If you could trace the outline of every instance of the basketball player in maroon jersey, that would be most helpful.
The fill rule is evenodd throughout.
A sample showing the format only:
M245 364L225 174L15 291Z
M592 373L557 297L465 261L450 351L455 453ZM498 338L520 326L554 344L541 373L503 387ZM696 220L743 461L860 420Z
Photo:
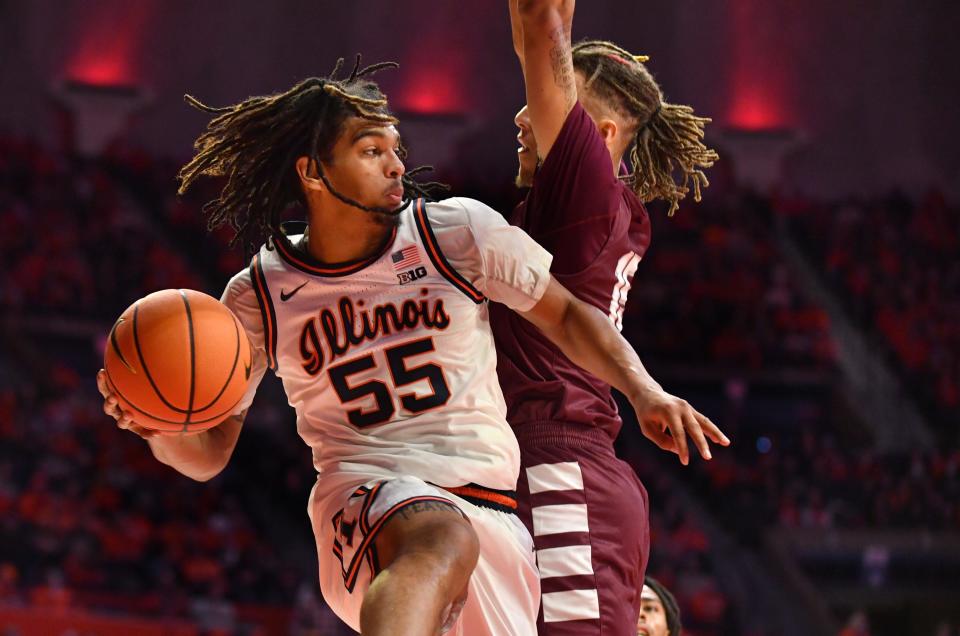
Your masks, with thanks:
M525 77L527 104L515 118L520 131L518 185L531 189L511 219L555 255L551 273L575 295L605 312L619 328L630 281L650 242L650 223L642 202L658 198L671 202L671 214L691 186L698 201L704 172L718 157L701 142L706 119L695 117L689 107L668 104L640 59L607 42L570 43L574 0L509 0L515 47ZM498 372L508 406L508 417L521 445L521 467L518 489L522 517L534 536L542 586L539 634L634 634L636 627L649 545L647 495L631 467L615 457L612 444L622 424L608 385L573 365L558 349L513 313L492 306L491 319L498 346ZM675 418L694 423L686 429L701 456L711 459L707 439L725 446L730 441L706 418L681 399L670 396L664 412L648 411L639 418L642 432L661 448L675 453L685 465L690 456L683 436L670 436L666 420ZM627 152L634 172L627 175L622 159ZM682 172L682 182L675 183L673 171Z

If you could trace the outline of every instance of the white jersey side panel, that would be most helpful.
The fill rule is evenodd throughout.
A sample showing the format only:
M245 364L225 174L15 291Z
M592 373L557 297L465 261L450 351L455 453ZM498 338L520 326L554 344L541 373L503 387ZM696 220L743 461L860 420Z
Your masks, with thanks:
M505 406L496 375L495 349L488 321L486 296L525 311L540 299L549 281L550 256L524 233L507 225L498 214L473 200L452 199L439 203L412 202L400 215L400 226L382 253L371 260L335 270L312 261L297 245L303 236L291 233L268 242L253 259L250 269L235 276L224 293L224 302L239 315L256 349L253 374L258 382L267 366L274 368L297 415L298 432L312 449L321 493L354 481L357 474L411 475L443 487L475 483L501 491L515 488L519 464L518 445L505 419ZM248 407L256 390L253 386L240 407Z

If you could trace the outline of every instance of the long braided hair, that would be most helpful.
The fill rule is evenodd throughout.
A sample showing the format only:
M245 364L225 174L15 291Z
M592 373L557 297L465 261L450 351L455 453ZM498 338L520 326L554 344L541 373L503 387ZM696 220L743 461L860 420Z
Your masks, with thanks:
M386 97L368 77L379 70L399 67L395 62L384 62L361 68L358 54L352 72L344 79L337 79L345 61L340 57L329 76L307 78L283 93L249 98L237 104L220 108L209 107L190 95L185 95L186 102L201 111L215 115L194 144L195 156L180 169L178 194L183 194L201 175L227 177L218 198L203 205L209 231L227 223L235 231L230 246L242 241L246 248L255 247L266 234L277 232L284 212L290 205L306 203L294 165L299 156L308 156L331 193L345 203L370 212L395 214L411 199L419 197L430 198L447 187L442 184L417 182L412 177L431 167L425 166L408 171L402 178L405 200L396 211L368 207L336 191L323 173L321 161L328 161L344 122L352 115L383 125L391 125L399 122L388 110ZM400 155L403 160L407 151L401 145Z
M718 154L703 143L704 127L712 119L696 116L690 106L667 103L659 86L643 63L648 59L644 56L635 56L611 42L594 40L577 43L572 50L574 68L584 75L586 91L599 98L629 120L635 122L636 130L630 146L629 156L632 172L624 178L642 201L647 202L660 198L670 204L668 215L672 215L692 187L694 200L700 202L703 189L710 184L703 170L710 167L719 159ZM680 173L679 182L673 175L678 169Z

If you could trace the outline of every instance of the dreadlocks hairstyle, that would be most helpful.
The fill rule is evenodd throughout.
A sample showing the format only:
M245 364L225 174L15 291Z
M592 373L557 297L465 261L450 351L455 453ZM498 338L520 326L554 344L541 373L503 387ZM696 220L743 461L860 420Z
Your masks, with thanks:
M591 40L578 43L572 50L574 67L585 77L585 89L637 124L629 155L632 172L624 178L643 202L660 199L670 202L669 215L673 214L692 186L694 201L701 201L701 189L710 185L703 169L711 167L719 158L716 152L703 144L704 128L712 119L696 116L690 106L667 103L660 88L644 64L648 57L634 55L610 42ZM674 173L679 168L682 180L675 180Z
M396 124L398 120L388 111L386 97L375 83L366 78L379 70L398 67L397 63L385 62L361 68L359 54L353 69L347 78L336 79L345 62L341 57L328 77L305 79L285 92L268 96L252 97L232 106L213 108L186 94L185 101L201 111L216 115L194 144L195 156L180 170L178 194L183 194L202 175L228 178L218 197L204 205L208 229L212 230L226 223L235 231L230 246L242 241L248 247L254 247L265 234L278 231L283 212L291 205L305 202L294 166L298 157L309 156L330 193L342 201L369 212L394 213L398 211L367 207L336 191L323 173L321 161L327 161L344 122L352 115L385 125ZM418 183L411 178L430 167L424 166L409 171L403 176L404 198L401 208L413 197L433 198L434 193L448 188L439 183ZM400 156L405 159L406 151L401 145Z

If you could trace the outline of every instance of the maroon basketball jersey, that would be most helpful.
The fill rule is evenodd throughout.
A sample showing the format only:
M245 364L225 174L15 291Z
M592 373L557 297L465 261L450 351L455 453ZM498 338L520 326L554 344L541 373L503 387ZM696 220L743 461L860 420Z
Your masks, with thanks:
M509 220L520 227L555 256L550 272L577 297L601 309L618 327L622 327L623 310L633 275L650 242L650 224L645 208L632 191L614 176L610 155L594 122L578 102L572 109L560 133L534 179L533 187ZM614 439L622 425L609 386L572 363L535 327L504 306L491 304L491 321L497 345L499 378L508 406L507 420L516 428L528 423L561 422L602 428Z

